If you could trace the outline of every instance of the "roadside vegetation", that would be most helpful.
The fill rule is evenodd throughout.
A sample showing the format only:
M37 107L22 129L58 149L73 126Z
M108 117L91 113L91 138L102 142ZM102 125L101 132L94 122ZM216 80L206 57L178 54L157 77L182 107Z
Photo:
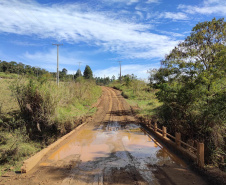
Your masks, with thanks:
M156 115L156 111L159 106L161 106L161 104L158 100L155 94L158 90L151 88L150 88L149 84L145 82L142 80L137 79L134 75L126 75L121 77L121 82L120 84L120 80L112 80L109 84L109 86L122 91L122 96L127 99L126 100L134 109L134 111L136 111L137 116L142 117L148 117L155 116Z
M98 84L107 84L111 87L121 90L123 95L132 106L137 107L137 113L139 117L151 118L158 119L159 123L167 127L167 132L171 133L180 132L184 141L191 143L200 142L204 142L205 146L205 163L210 166L219 167L221 170L226 171L226 84L226 24L224 19L214 20L197 24L193 29L190 35L170 52L161 63L162 68L150 70L150 83L148 84L135 78L134 75L129 75L123 76L120 84L120 79L116 80L113 76L112 79L106 78L96 78Z
M87 116L91 116L97 110L91 106L101 96L101 88L97 85L88 71L88 77L79 76L74 80L70 78L66 81L67 78L57 86L55 81L52 80L52 74L46 73L37 77L35 74L23 75L14 74L6 71L0 73L1 76L0 81L1 86L0 101L0 175L1 175L10 170L19 171L22 164L22 161L53 142L61 136L69 132L81 123Z
M203 22L196 25L189 36L182 42L172 50L170 54L166 56L162 62L162 67L159 69L152 70L150 81L153 88L158 89L156 94L159 101L163 103L158 112L158 116L171 133L175 133L176 131L181 132L184 140L188 140L204 142L205 146L205 164L213 164L226 172L226 84L226 24L224 19L214 19L211 21Z

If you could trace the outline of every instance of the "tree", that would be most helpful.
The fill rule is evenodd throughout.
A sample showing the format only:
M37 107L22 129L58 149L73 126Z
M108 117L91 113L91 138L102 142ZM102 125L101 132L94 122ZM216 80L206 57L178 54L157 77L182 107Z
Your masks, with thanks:
M111 79L112 82L116 80L115 75L113 75Z
M85 79L92 79L93 78L93 74L91 68L87 65L86 65L83 75Z
M34 73L31 66L29 65L25 65L25 73L28 74L34 75Z
M8 62L4 61L3 60L0 64L1 72L5 72L9 69L9 65Z
M65 68L62 69L62 74L67 75L68 70Z
M21 63L17 64L17 69L18 69L17 73L20 74L26 73L25 72L25 65L24 64L20 62Z
M59 78L61 79L65 79L67 74L67 69L65 68L63 68L62 71L59 72Z
M79 77L82 76L81 70L79 68L74 76L74 80L75 79Z
M208 156L212 156L213 152L212 148L221 148L224 144L223 139L223 135L219 134L214 139L213 135L216 129L224 130L226 105L225 101L226 73L226 62L225 58L226 44L226 24L223 19L216 20L215 17L213 20L199 23L193 28L191 34L187 38L171 51L162 62L163 67L153 74L151 79L160 90L157 94L158 98L163 104L160 114L163 119L170 127L173 132L178 130L188 137L192 137L196 139L205 141L206 145L206 152Z

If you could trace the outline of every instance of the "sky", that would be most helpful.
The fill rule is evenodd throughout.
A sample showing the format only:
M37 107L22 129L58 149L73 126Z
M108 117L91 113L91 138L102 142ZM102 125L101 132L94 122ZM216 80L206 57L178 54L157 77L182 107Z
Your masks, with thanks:
M67 68L69 74L76 73L80 63L82 73L86 65L90 66L95 77L119 76L119 61L121 61L122 69L122 75L133 74L141 79L148 79L148 70L160 67L160 62L178 43L183 41L190 33L192 29L197 23L205 21L211 21L214 17L218 19L226 16L226 1L222 0L114 0L0 0L0 60L21 62L27 65L43 68L51 72L56 72L57 56L57 48L54 44L63 44L63 46L59 46L59 69Z

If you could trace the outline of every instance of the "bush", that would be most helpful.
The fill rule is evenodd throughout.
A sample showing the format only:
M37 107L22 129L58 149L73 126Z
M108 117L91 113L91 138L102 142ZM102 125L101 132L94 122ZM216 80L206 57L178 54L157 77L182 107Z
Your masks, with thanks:
M55 88L49 83L42 84L34 80L30 79L28 83L23 81L19 81L14 88L14 92L16 96L20 109L22 117L25 121L26 130L30 138L34 140L38 139L46 139L49 135L56 134L57 129L53 121L52 117L55 113L56 108L57 104L57 99L52 92Z
M18 81L13 85L12 89L17 99L20 108L20 112L21 116L25 123L26 131L30 139L35 140L40 140L49 143L48 140L71 131L75 126L73 120L77 119L77 117L85 115L89 110L89 106L96 101L99 97L101 93L101 89L97 86L93 80L86 80L82 78L78 78L76 82L61 82L59 88L55 83L47 80L49 79L40 80L42 79L37 80L29 79L31 80L22 79Z

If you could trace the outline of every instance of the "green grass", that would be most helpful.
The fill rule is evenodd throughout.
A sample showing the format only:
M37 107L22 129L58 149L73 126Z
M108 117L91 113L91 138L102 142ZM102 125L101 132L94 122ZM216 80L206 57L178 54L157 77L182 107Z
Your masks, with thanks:
M26 133L26 130L22 118L18 117L20 110L17 101L10 88L10 85L14 87L19 84L25 87L29 82L29 78L12 79L10 76L10 79L4 78L0 78L0 176L8 171L19 171L23 161L39 151L43 147L45 147L42 142L35 142L30 139ZM44 103L48 103L48 94L50 93L51 101L55 101L57 105L53 115L51 115L49 120L59 125L58 129L62 130L61 134L65 134L76 126L74 121L82 117L91 115L96 112L96 108L92 108L92 104L96 102L101 95L101 88L95 85L95 82L91 81L82 80L76 83L72 82L61 82L58 88L55 83L56 82L48 81L42 85L37 82L35 82L38 88L38 91L46 102ZM56 137L50 138L48 144L54 141Z
M141 109L138 111L138 115L142 116L146 116L147 115L151 116L156 114L156 110L160 105L161 107L161 103L157 102L159 101L155 99L147 100L142 100L132 99L134 100L127 99L126 101L132 106L136 107L137 106Z
M0 104L1 112L5 114L15 111L17 111L19 110L19 106L18 106L16 98L12 96L12 93L9 87L12 85L15 80L13 79L0 79Z
M56 116L58 120L62 121L66 121L70 120L77 119L86 115L91 115L97 110L92 108L91 109L91 105L96 102L99 97L100 97L102 92L100 87L95 85L94 82L90 81L84 81L81 83L75 83L67 84L62 82L61 86L64 87L59 89L60 102L57 107Z
M10 170L18 171L22 165L23 160L35 153L41 149L41 144L30 141L28 137L24 133L24 131L15 129L14 131L10 130L15 123L15 117L19 110L19 106L18 106L16 98L12 94L10 87L14 82L14 79L1 78L0 81L0 137L0 176L6 172Z
M14 79L18 78L18 75L13 73L10 73L0 72L0 78L13 79Z
M30 156L36 153L40 150L41 150L41 144L39 143L30 141L28 137L24 134L22 134L19 130L15 130L15 132L10 132L1 130L0 133L1 133L0 144L0 163L1 161L0 168L0 176L6 172L11 170L16 171L20 171L20 169L24 160L28 158Z

